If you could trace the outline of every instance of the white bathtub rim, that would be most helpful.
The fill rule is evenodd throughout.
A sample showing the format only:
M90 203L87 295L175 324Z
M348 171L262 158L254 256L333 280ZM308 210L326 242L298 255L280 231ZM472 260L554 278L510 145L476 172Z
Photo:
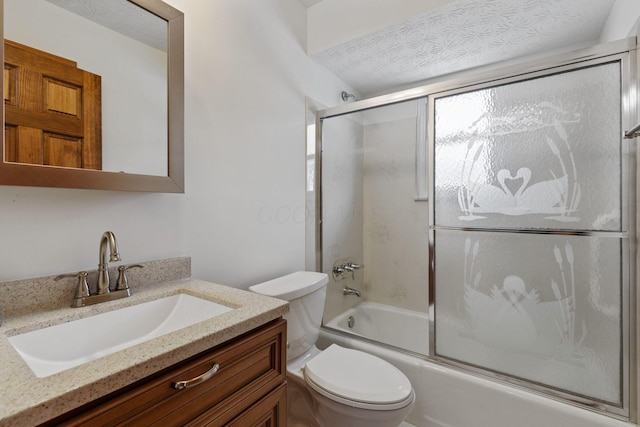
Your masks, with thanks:
M344 334L349 337L358 337L374 345L382 346L394 350L406 353L416 357L423 358L428 357L428 341L431 330L430 321L427 313L379 303L370 301L363 301L336 316L327 322L323 322L322 328L327 328L338 333ZM357 324L361 313L364 315L379 311L402 317L406 317L424 322L421 326L424 327L414 331L415 333L424 334L427 341L421 344L396 342L392 343L396 337L384 336L374 336L377 332L372 332L368 334L346 327L349 316L355 316Z
M522 405L533 405L532 409L543 413L552 412L563 418L571 418L574 422L570 426L607 427L629 427L638 425L632 423L613 414L606 414L575 404L520 387L516 384L509 383L483 377L474 373L465 371L419 355L414 356L387 346L380 346L375 341L362 339L357 335L345 333L322 327L320 338L317 344L321 349L328 343L335 342L344 346L370 352L379 356L405 371L399 364L403 364L422 373L440 374L473 386L485 388L487 392L491 392L509 397ZM428 414L421 414L423 420L429 420L429 426L436 425L440 427L461 427L460 425L437 419ZM421 384L412 384L416 392L418 401L420 401ZM412 382L419 380L405 372ZM551 422L543 421L541 425L555 425ZM425 402L417 402L416 410L420 403L425 404ZM502 427L496 424L492 427Z
M346 316L350 315L357 311L358 308L365 307L363 308L370 307L381 309L386 311L390 311L401 314L405 314L416 315L420 317L424 317L427 321L429 318L429 314L425 312L421 311L413 310L395 306L380 303L372 301L362 301L345 311L335 316L331 319L324 323L328 326L338 325L337 324L338 321Z

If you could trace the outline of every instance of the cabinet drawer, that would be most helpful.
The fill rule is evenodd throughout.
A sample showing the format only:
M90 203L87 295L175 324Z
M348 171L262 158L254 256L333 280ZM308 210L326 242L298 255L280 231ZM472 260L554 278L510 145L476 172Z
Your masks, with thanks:
M280 319L237 339L216 348L185 363L176 366L143 384L93 408L61 425L127 425L164 426L183 425L202 414L209 413L211 419L230 420L266 394L284 382L286 371L286 321ZM195 378L209 371L215 363L219 365L218 371L208 380L181 390L175 390L173 384Z

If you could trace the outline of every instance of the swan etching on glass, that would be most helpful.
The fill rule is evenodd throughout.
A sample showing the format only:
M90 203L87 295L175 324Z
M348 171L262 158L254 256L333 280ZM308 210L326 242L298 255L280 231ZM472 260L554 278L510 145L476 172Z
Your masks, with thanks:
M458 202L463 214L458 219L469 221L484 219L486 214L498 214L514 216L528 214L551 215L544 218L566 222L577 222L580 218L571 215L577 211L581 195L580 185L577 181L577 170L574 158L563 123L574 123L580 119L576 113L572 115L548 103L542 103L528 109L521 109L518 114L506 117L494 117L484 113L471 127L470 132L462 132L455 137L467 139L467 149L462 167L460 185L458 191ZM557 160L555 165L547 164L548 170L539 170L535 174L530 167L525 166L504 168L494 171L487 167L488 159L505 157L499 152L507 148L493 142L493 137L539 131L543 129L549 129L553 138L548 134L544 136L545 145ZM523 153L522 162L532 162L531 156L525 157L527 153ZM553 139L563 141L564 150L560 149ZM485 135L484 129L492 129L491 135Z
M472 197L473 203L473 211L477 213L501 213L507 215L520 215L530 213L561 213L565 211L564 207L560 206L563 201L563 196L568 192L568 176L563 176L529 185L532 173L528 167L520 167L514 176L508 169L500 169L496 175L499 186L483 183L478 183L473 187L475 191Z
M527 290L527 284L519 275L511 274L504 277L501 286L494 284L487 294L480 289L482 276L480 271L474 271L475 260L479 250L479 241L475 242L472 250L471 239L467 238L465 242L464 282L464 305L466 330L465 334L486 345L511 352L517 352L561 359L568 357L575 358L579 353L578 348L582 343L586 335L586 327L583 321L581 337L576 337L575 286L573 250L568 241L563 251L554 245L553 254L562 278L561 285L550 279L550 286L555 299L542 302L537 289Z

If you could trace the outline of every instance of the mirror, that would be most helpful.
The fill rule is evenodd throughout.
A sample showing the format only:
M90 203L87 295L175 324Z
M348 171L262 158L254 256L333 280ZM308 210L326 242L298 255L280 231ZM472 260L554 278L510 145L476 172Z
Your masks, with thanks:
M96 0L89 2L74 0L0 0L2 7L4 75L4 119L3 160L0 164L0 184L55 187L165 192L184 192L184 64L184 19L182 13L159 0ZM72 64L75 69L60 68Z

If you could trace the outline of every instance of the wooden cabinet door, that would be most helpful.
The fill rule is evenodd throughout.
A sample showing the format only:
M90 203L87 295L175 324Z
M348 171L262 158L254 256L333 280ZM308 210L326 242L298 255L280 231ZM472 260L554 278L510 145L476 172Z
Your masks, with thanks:
M285 383L267 395L242 414L229 423L224 427L287 427L287 391Z
M78 68L75 62L8 40L4 40L4 76L5 128L4 161L13 162L102 170L101 139L101 77Z

